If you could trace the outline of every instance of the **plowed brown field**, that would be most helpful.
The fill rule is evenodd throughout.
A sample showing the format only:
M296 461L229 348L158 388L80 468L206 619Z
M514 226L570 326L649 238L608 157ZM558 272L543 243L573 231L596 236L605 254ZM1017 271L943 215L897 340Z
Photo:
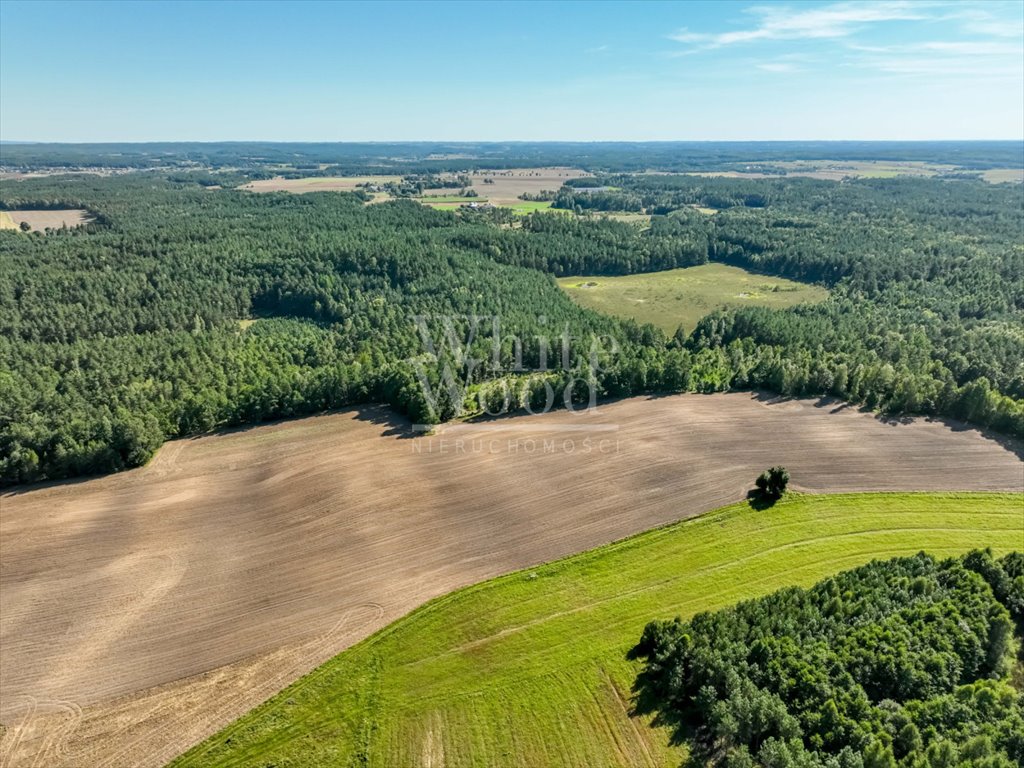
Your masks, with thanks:
M423 602L462 585L573 553L742 498L756 473L769 464L786 464L798 490L825 492L865 490L1021 490L1024 486L1021 446L995 440L956 425L920 420L890 423L834 402L774 401L743 393L625 400L584 415L561 413L444 427L436 436L410 438L406 425L383 409L366 408L167 444L148 467L120 475L29 490L0 497L0 720L7 727L0 745L0 765L160 765L323 661Z

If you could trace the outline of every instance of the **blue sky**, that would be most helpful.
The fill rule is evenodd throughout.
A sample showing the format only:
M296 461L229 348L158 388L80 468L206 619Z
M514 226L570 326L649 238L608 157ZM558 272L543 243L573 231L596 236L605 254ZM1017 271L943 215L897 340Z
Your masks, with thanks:
M55 3L0 0L0 139L66 141L201 140L542 140L1024 139L1024 2L882 2L486 3L172 2Z

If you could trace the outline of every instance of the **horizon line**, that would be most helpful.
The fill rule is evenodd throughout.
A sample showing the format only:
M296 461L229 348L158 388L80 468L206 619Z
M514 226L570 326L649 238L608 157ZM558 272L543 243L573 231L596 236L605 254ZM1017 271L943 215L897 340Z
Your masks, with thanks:
M400 144L628 144L749 144L825 143L829 144L852 143L1015 143L1024 142L1023 136L1006 138L921 138L913 139L881 138L859 139L854 138L834 139L811 138L773 139L529 139L299 139L132 139L68 140L0 139L0 145L49 145L160 144L360 144L377 145Z

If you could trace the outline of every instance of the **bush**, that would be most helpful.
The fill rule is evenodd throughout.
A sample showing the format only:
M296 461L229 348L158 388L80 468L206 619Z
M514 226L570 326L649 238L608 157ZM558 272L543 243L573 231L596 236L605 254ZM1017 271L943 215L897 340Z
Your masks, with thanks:
M755 483L762 495L770 499L777 500L784 494L787 488L790 476L787 470L783 467L779 466L775 466L761 473Z

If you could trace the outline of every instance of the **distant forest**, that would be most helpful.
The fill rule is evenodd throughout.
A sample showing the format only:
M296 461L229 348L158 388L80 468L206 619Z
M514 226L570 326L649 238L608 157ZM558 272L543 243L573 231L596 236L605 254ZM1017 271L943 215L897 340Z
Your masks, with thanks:
M817 142L439 142L369 143L181 142L78 144L0 143L0 166L11 168L98 167L135 169L204 166L215 168L242 168L258 173L261 167L287 165L305 175L463 171L481 168L492 169L550 166L579 166L594 171L640 171L655 169L664 171L721 170L737 163L756 165L801 160L930 162L977 170L998 167L1024 168L1024 147L1017 141L858 142L854 141L825 141Z
M168 438L372 401L389 403L418 422L433 423L455 415L460 403L426 400L416 372L422 368L435 387L444 365L461 366L452 356L426 354L413 315L501 315L501 334L527 339L523 363L538 367L541 336L557 347L560 334L613 336L622 348L597 381L603 396L761 388L787 395L831 395L890 414L942 414L1024 437L1024 191L1019 184L990 185L977 180L905 178L833 181L793 178L741 179L611 173L600 175L601 193L562 188L557 202L578 214L538 212L518 219L505 209L436 211L406 199L371 205L358 193L253 194L229 188L247 172L237 167L218 176L222 189L211 189L207 170L42 177L1 183L0 208L85 207L94 219L82 228L41 233L0 230L0 483L10 484L114 471L142 464ZM827 285L832 295L824 304L779 310L749 308L712 313L688 336L599 315L574 305L557 287L552 276L633 273L701 264L710 261ZM498 365L460 371L474 388L498 377L515 379L518 405L543 403L543 382L561 384L584 371L583 360L540 376L514 375L514 350L505 342ZM646 165L650 157L619 145L513 145L544 163L582 163L576 152L605 150L623 164ZM113 148L2 145L3 164L44 155L52 162L105 163ZM847 150L940 159L948 145L850 145ZM195 145L195 162L264 153L264 145ZM997 144L972 144L973 162L1005 164L1016 149ZM589 215L592 210L637 210L654 214L646 227ZM159 155L160 144L122 151L124 162ZM489 359L492 340L485 330L475 342L477 356ZM775 146L778 153L814 153L816 145ZM742 152L736 145L699 145L707 152ZM709 217L694 206L719 209Z

